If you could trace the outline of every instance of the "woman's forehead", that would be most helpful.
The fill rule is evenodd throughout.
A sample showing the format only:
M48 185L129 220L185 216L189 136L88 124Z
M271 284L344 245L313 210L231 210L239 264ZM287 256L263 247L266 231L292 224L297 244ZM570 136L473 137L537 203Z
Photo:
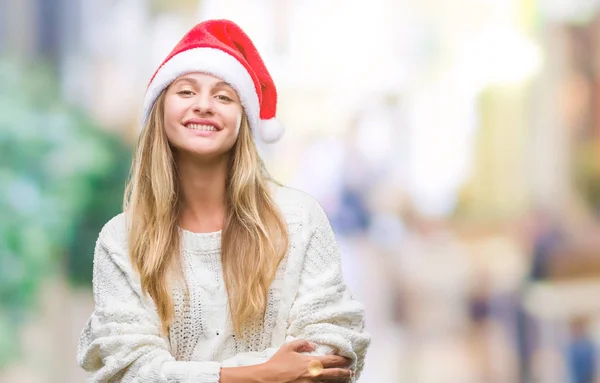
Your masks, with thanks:
M180 76L173 83L181 82L185 82L194 84L201 85L216 87L228 87L233 89L230 84L220 78L210 74L202 72L194 72L190 73L187 73Z

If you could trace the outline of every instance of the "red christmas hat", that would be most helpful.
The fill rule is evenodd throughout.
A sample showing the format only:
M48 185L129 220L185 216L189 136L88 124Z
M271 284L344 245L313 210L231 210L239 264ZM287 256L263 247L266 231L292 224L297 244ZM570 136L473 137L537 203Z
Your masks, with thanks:
M283 126L275 119L277 102L277 93L275 85L265 65L252 41L238 25L228 20L209 20L196 25L179 42L159 67L151 79L145 94L142 121L145 126L154 103L162 91L181 75L194 72L203 72L217 77L226 82L237 92L245 111L250 127L255 134L259 134L264 142L274 142L280 139L284 132Z

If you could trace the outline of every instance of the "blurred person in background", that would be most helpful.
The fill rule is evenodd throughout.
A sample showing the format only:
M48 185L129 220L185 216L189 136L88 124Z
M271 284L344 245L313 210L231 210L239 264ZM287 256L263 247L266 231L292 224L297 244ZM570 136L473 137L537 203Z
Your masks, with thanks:
M573 383L595 383L597 376L596 370L597 358L596 346L589 330L589 317L575 318L570 324L572 336L572 339L567 346L567 356L566 356L570 377Z
M94 257L94 288L95 308L79 339L78 363L91 374L92 382L268 382L355 381L362 371L371 336L364 332L364 309L348 290L342 275L339 252L329 220L320 205L310 195L275 183L269 176L255 146L253 134L268 142L278 141L284 130L275 120L277 96L275 85L252 41L236 24L226 20L211 20L196 25L179 42L153 76L146 92L142 121L144 125L133 160L130 180L125 194L124 211L108 222L99 234Z

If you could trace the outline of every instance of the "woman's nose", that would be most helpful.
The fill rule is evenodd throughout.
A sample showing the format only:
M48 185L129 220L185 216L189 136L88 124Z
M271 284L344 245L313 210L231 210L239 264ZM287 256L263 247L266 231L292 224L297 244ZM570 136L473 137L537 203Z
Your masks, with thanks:
M194 110L202 114L210 114L214 113L214 101L212 95L199 94L196 98L194 105Z

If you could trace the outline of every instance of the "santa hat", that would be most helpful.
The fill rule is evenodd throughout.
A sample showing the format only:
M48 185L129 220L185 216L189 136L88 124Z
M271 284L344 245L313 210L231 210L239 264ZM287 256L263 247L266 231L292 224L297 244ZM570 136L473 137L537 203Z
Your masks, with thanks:
M194 72L203 72L217 77L226 82L237 92L251 128L264 142L274 142L280 139L284 132L283 126L275 119L277 102L277 93L275 85L267 69L256 48L250 39L239 26L228 20L210 20L201 23L192 28L179 42L159 67L150 80L144 99L142 122L145 126L153 106L160 93L181 75Z

